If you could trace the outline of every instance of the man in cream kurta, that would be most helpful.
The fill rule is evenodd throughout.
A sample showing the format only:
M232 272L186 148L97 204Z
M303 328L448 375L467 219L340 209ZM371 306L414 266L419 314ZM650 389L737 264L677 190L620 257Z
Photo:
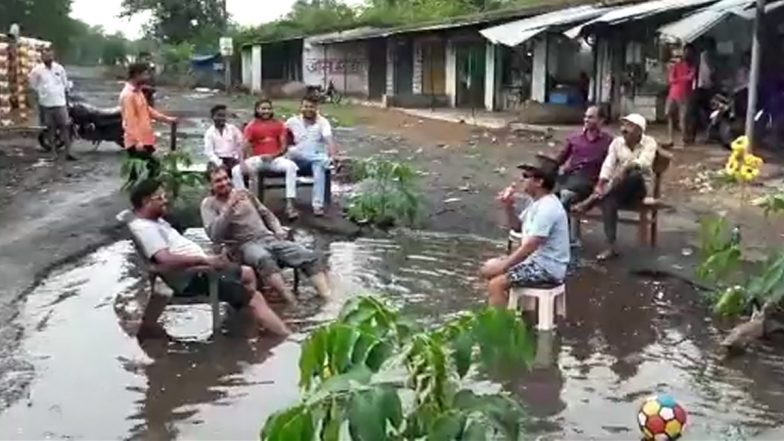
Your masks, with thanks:
M597 256L598 260L605 260L618 255L615 247L619 208L653 202L653 164L657 154L658 146L654 138L645 135L646 121L644 117L638 114L632 114L622 118L621 136L615 138L611 144L602 166L598 182L593 196L584 204L574 208L578 211L583 211L600 200L602 209L604 229L608 245L608 249Z

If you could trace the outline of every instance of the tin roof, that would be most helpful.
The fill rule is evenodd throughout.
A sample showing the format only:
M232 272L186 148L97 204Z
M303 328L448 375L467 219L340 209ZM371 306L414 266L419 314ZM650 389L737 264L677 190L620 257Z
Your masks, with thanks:
M608 12L609 8L599 7L591 5L582 5L550 12L484 29L480 31L483 36L493 43L514 47L551 28L561 26L584 22Z

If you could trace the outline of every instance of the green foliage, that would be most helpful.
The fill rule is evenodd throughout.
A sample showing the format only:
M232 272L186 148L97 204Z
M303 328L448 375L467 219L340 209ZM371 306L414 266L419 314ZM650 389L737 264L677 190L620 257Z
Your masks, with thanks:
M13 22L19 24L22 35L51 41L60 56L67 54L70 48L70 37L76 26L76 21L69 18L72 0L1 0L0 5L0 32L5 33Z
M420 198L416 188L418 175L415 170L407 164L375 157L359 161L352 165L353 178L357 181L364 181L362 190L357 192L350 197L348 212L349 218L357 222L368 223L384 226L402 222L413 223L418 219L421 203Z
M170 196L172 201L176 201L182 191L186 189L199 187L204 184L204 176L200 173L188 172L184 170L192 165L192 161L190 157L187 153L180 151L169 152L159 158L160 162L160 169L158 175L154 176L150 176L147 168L147 162L136 158L126 157L121 167L121 175L126 181L122 189L129 190L139 182L148 178L158 178ZM134 174L137 179L130 179Z
M218 39L227 29L228 19L223 10L223 0L122 0L122 11L123 16L129 16L142 12L149 12L152 16L152 21L145 30L148 36L152 37L161 42L174 45L187 42L204 51L217 49Z
M759 271L751 275L742 270L742 254L740 245L732 239L728 222L723 217L703 220L700 233L701 247L701 262L697 270L698 277L716 283L718 287L716 292L711 297L714 313L726 316L734 316L742 314L753 303L780 303L784 297L784 249L780 249L771 255L767 261L757 266Z
M766 216L784 211L784 191L778 191L778 192L769 194L761 198L754 200L753 203L756 206L763 208L764 212Z
M303 344L300 359L300 385L303 395L299 403L269 417L261 433L261 440L325 440L351 439L358 441L408 440L474 440L500 436L504 439L520 439L522 411L517 403L505 395L479 395L464 387L463 382L475 364L492 367L495 363L517 366L530 364L534 347L527 329L514 312L497 309L487 309L475 314L465 314L435 329L424 331L407 322L380 300L372 297L360 297L347 304L336 321L314 331Z
M194 53L194 45L190 43L184 42L177 44L166 44L161 47L160 52L165 72L168 74L182 74L187 73L190 67L190 60Z
M699 237L700 243L700 258L701 262L697 269L697 276L703 280L715 282L726 279L731 276L740 268L741 258L740 244L734 243L731 236L731 228L725 218L706 218L701 221Z

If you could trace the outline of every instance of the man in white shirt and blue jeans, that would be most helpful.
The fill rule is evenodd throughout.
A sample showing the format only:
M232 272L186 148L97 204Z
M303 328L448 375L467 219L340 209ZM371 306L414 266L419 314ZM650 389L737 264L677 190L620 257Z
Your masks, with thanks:
M301 115L295 116L289 119L286 124L286 128L292 133L293 142L288 151L289 158L296 163L300 170L312 168L314 183L312 198L313 213L317 216L324 216L324 196L326 188L326 172L331 166L332 160L337 154L337 148L333 138L332 128L328 120L318 114L318 102L316 98L310 97L304 97L301 104Z
M54 61L54 54L52 48L45 48L42 54L42 63L33 68L29 75L29 85L36 92L37 96L41 123L46 127L46 136L56 155L57 151L56 138L59 134L60 139L63 143L63 149L67 160L77 159L70 153L70 149L72 141L69 129L69 119L66 96L69 85L66 72L62 65Z
M510 186L498 196L498 200L504 207L511 229L522 232L522 240L520 246L508 255L488 260L480 270L480 275L487 281L489 305L497 307L506 307L508 300L508 290L513 287L532 287L557 285L563 283L570 258L570 249L568 217L564 208L558 197L553 194L558 175L558 164L549 158L540 155L538 164L523 164L517 167L521 170L520 183L524 191L532 200L519 216L515 211L514 186Z

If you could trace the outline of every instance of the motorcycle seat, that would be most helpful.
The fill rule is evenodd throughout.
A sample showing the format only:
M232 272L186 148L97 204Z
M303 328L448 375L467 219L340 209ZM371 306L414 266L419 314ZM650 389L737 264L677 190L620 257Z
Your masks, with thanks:
M94 115L99 116L119 116L121 113L121 109L119 106L110 108L102 108L98 107L85 103L78 103L77 107L81 107L84 112Z

